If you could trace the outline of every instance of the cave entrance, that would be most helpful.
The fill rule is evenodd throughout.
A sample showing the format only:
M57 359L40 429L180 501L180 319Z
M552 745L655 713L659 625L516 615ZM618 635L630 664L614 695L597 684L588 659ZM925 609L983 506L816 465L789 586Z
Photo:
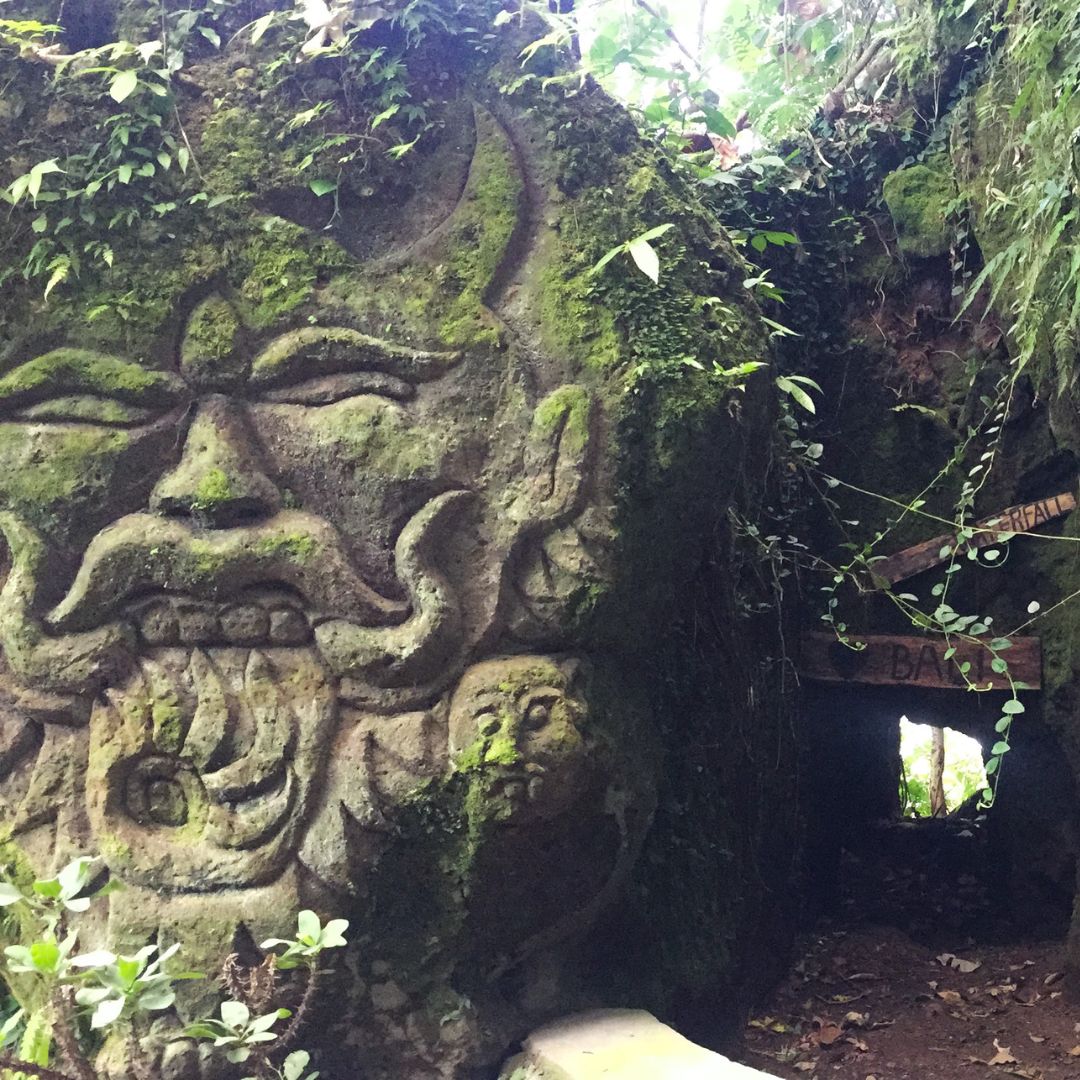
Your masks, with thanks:
M957 730L913 722L902 715L899 722L901 767L899 787L901 813L904 818L916 820L929 817L945 817L979 798L986 789L988 782L982 744L976 739Z
M1065 938L1076 884L1077 832L1074 782L1059 743L1040 718L1037 694L1026 695L1027 710L1013 726L1011 751L1005 757L994 807L982 811L977 804L983 785L982 762L994 740L1004 694L849 684L840 686L808 685L806 694L807 914L811 921L824 916L837 925L890 925L930 948L948 949L960 942L995 943ZM932 728L947 729L955 735L945 737L947 791L937 817L931 812L929 791L919 787L931 778Z

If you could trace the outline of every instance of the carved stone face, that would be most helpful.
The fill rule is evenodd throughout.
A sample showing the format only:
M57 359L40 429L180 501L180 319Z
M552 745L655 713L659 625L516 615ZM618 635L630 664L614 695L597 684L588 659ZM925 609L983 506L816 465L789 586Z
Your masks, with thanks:
M32 359L0 379L0 496L14 564L2 602L7 655L16 677L30 686L76 693L111 686L91 714L86 801L95 835L112 867L136 882L188 890L257 883L280 872L292 849L333 730L336 676L349 675L372 695L404 681L436 683L462 642L456 598L426 561L426 548L469 495L448 463L460 446L462 435L444 422L437 431L415 402L418 384L441 376L457 363L457 355L406 350L343 328L296 330L259 344L249 358L239 317L225 300L215 296L194 309L173 371L151 371L123 359L61 348ZM208 323L218 328L218 356L205 349Z
M246 292L224 281L197 286L180 304L172 331L138 355L83 349L72 337L60 348L25 349L0 375L0 529L10 561L0 595L0 794L34 860L48 863L70 849L100 852L112 874L163 897L269 886L296 866L337 892L356 894L363 886L369 850L380 850L394 836L393 804L420 783L451 774L450 755L475 742L478 717L499 709L494 740L509 756L482 773L506 820L551 820L569 806L581 782L584 754L568 666L539 658L484 663L490 653L562 644L566 609L576 601L582 540L592 425L592 395L499 334L477 333L460 350L437 347L450 336L409 291L409 274L441 273L430 252L398 274L373 265L315 292L304 310L272 326L254 314ZM425 752L384 774L403 717L416 717ZM378 305L389 280L400 282L399 319ZM487 121L484 161L493 147L514 161ZM472 175L454 207L469 206ZM380 835L374 846L357 838L366 828Z
M125 359L64 348L36 357L1 378L0 503L10 508L4 528L16 563L4 595L4 629L9 663L29 684L76 693L114 679L134 641L137 651L172 646L299 646L314 641L334 672L385 686L413 680L455 614L453 600L425 564L424 547L468 498L469 478L453 459L478 453L449 416L434 424L417 398L417 386L446 374L460 359L456 354L409 350L342 328L307 327L261 342L245 341L237 314L216 296L192 313L175 371L150 371ZM207 323L215 323L217 356L208 354ZM222 346L222 325L234 333Z
M568 808L579 793L585 762L585 743L578 725L585 713L585 706L571 685L577 672L577 662L558 663L544 656L525 656L485 662L470 668L456 689L450 705L450 760L457 771L478 773L491 794L501 800L500 817L504 821L552 818Z
M0 628L8 664L18 684L75 701L108 688L92 707L86 801L94 837L115 872L155 888L202 891L271 881L294 855L335 730L338 696L378 711L431 703L454 679L495 614L502 573L520 536L566 512L577 498L584 441L584 392L565 386L538 406L531 428L518 422L523 448L506 437L494 456L482 421L493 412L475 364L458 353L411 349L340 326L311 326L259 337L247 330L230 301L216 293L196 306L186 321L172 368L150 369L122 358L66 348L37 355L0 378L0 519L13 561L0 601ZM519 476L484 490L497 457L518 462Z

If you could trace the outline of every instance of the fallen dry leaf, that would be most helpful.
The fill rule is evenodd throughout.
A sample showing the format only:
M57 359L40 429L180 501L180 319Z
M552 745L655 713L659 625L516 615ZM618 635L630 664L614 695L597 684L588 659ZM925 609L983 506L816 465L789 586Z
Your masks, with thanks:
M861 1013L854 1011L849 1011L844 1018L845 1023L855 1026L860 1027L865 1025L869 1019L869 1014L865 1013Z
M794 1064L794 1068L799 1071L810 1072L817 1068L816 1062L802 1061Z
M937 997L949 1004L962 1004L964 999L960 993L950 990L938 990Z
M1069 1056L1080 1057L1080 1044L1068 1051Z
M959 957L954 954L945 952L936 957L937 961L943 966L950 967L962 973L967 974L973 972L983 965L980 961L965 960Z
M1046 986L1051 986L1053 985L1064 977L1064 972L1058 971L1048 973L1042 982Z
M1011 1055L1011 1048L1002 1046L995 1038L993 1041L996 1052L992 1058L987 1061L987 1064L992 1066L1003 1065L1019 1064L1019 1060Z
M863 1040L849 1036L845 1038L845 1042L855 1047L856 1050L860 1052L869 1052L869 1045Z
M822 1023L816 1034L817 1041L822 1045L831 1045L837 1041L842 1035L842 1028L837 1024L831 1021L827 1021Z
M1040 1044L1046 1041L1046 1037L1034 1035L1029 1033L1028 1037L1033 1043Z
M769 1031L779 1034L786 1034L791 1032L790 1027L782 1021L772 1016L765 1016L758 1018L754 1018L748 1021L748 1027Z

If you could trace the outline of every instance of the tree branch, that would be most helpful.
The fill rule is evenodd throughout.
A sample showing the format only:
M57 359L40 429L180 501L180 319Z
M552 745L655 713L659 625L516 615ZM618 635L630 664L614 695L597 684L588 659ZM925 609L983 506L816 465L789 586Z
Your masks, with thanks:
M301 1000L287 1027L274 1046L275 1051L287 1049L293 1045L301 1032L316 998L323 972L317 968L313 967L309 970L308 979Z
M2 1052L0 1056L0 1070L9 1070L22 1073L40 1080L76 1080L65 1073L34 1064L18 1060L11 1052Z
M700 70L700 66L696 57L681 40L671 27L655 8L646 0L633 0L636 5L662 24L664 33L693 64L696 70Z
M833 119L843 111L843 97L846 92L877 55L890 38L890 34L882 34L871 40L865 47L840 81L825 97L824 110L828 119Z
M79 1046L75 1025L73 1003L74 987L59 987L54 995L54 1004L56 1021L53 1034L66 1062L67 1066L73 1070L78 1080L97 1080L97 1074Z

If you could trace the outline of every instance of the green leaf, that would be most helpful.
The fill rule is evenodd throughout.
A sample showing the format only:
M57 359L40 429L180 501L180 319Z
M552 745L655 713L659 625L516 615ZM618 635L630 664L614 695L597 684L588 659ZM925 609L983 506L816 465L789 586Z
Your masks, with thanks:
M274 13L270 12L256 20L252 24L252 32L251 39L253 44L257 43L265 34L272 24L274 19Z
M26 899L23 893L14 885L3 881L0 885L0 907L6 907L18 902Z
M259 1033L269 1031L279 1019L277 1011L262 1015L254 1019L250 1023L249 1028L252 1032Z
M643 236L629 242L627 249L631 257L641 272L656 284L658 284L660 268L659 258L655 250Z
M310 1055L305 1051L300 1050L290 1053L283 1064L282 1070L283 1080L298 1080L310 1061Z
M736 127L722 112L715 108L706 106L702 110L708 131L716 135L727 138L733 138L736 134Z
M995 756L1002 756L1010 750L1010 746L1008 742L1002 740L994 743L991 749L991 754Z
M815 404L806 391L796 384L793 377L780 376L774 381L778 389L787 394L804 409L812 414L816 412Z
M666 223L649 230L637 237L631 243L638 241L650 241L663 235L675 227L674 223Z
M626 245L621 244L612 248L602 256L600 260L593 266L589 272L590 275L595 274L602 269L618 255L626 249Z
M399 104L393 104L379 113L372 119L370 129L373 131L383 123L391 119L400 109Z
M117 1020L123 1011L125 1002L122 996L108 997L99 1003L94 1009L91 1020L91 1028L97 1030L107 1027Z
M1002 709L1003 713L1010 715L1017 715L1025 712L1025 707L1021 701L1015 699L1004 702Z
M146 991L138 996L137 1004L140 1009L147 1011L158 1011L171 1007L175 1000L175 992L167 984Z
M319 939L322 930L321 923L315 912L306 908L299 913L297 922L299 938L309 943L316 943Z
M319 178L312 180L309 184L309 188L316 196L321 197L337 190L338 186L337 182L331 180Z
M135 90L138 84L138 73L133 68L119 72L113 79L109 88L109 94L116 102L121 103L129 97Z
M72 966L79 968L99 967L111 964L115 962L117 958L114 953L104 950L97 951L81 955L73 958L71 962Z
M220 1013L223 1023L232 1028L240 1028L245 1026L250 1018L250 1011L244 1003L233 1000L223 1001L220 1007Z
M121 184L127 184L130 182L133 172L133 166L125 164L119 166L117 170L118 179Z
M60 959L60 947L55 941L44 940L34 942L29 946L31 960L34 967L43 972L51 972L55 971Z

